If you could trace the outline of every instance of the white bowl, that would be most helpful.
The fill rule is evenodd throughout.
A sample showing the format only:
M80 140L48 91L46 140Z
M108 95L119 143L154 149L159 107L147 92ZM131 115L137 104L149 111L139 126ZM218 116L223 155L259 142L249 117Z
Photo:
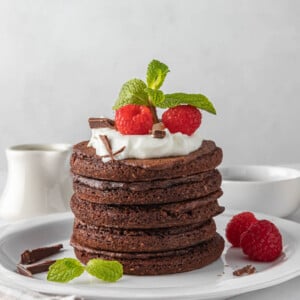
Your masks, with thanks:
M239 165L228 167L220 167L219 170L222 175L222 188L224 193L220 200L220 204L229 209L235 209L243 211L247 211L262 212L271 215L282 217L288 216L298 208L300 201L300 171L294 169L282 167L272 166Z

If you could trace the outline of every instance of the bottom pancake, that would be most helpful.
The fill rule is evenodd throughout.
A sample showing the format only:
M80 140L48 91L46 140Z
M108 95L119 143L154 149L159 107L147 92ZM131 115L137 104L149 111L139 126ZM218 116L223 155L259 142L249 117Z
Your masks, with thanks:
M123 266L124 270L124 274L137 275L157 275L177 273L190 271L201 268L211 263L220 257L224 248L224 240L218 233L211 239L191 247L188 247L183 249L160 252L144 253L134 253L114 252L97 250L82 246L72 237L71 244L74 248L75 254L80 261L85 264L92 258L99 258L111 260L118 260Z

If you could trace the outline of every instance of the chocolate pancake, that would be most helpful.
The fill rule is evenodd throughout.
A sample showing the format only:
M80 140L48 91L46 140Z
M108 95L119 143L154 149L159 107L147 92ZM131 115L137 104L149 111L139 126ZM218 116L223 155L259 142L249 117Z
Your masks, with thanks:
M151 159L135 159L113 160L104 163L100 157L96 155L95 149L91 147L87 147L88 142L85 141L78 144L73 147L73 153L70 161L71 165L71 170L74 174L97 179L124 182L150 181L158 179L165 179L188 176L201 173L213 169L221 163L222 159L222 149L216 146L213 141L203 141L201 147L195 151L187 155L182 156Z
M75 218L73 229L73 238L81 245L91 248L119 252L156 252L183 248L198 244L203 241L211 239L215 235L216 229L215 223L212 219L204 223L178 227L155 229L148 229L144 230L140 229L121 229L106 227L100 227L86 224Z
M118 182L103 180L89 178L77 175L73 176L73 187L75 192L80 199L86 200L92 202L104 204L154 204L167 203L199 198L207 195L218 190L221 185L221 176L217 169L208 171L199 174L171 179L165 179L142 182Z
M218 189L218 191L202 198L174 203L151 205L110 205L94 203L80 199L74 194L71 200L70 205L75 217L87 224L98 226L114 227L119 228L137 228L141 229L150 228L160 228L203 223L218 214L223 212L224 208L219 206L217 199L222 195L222 191Z
M82 246L72 237L71 244L74 248L75 254L80 261L85 264L92 258L99 258L111 260L118 260L123 266L125 274L138 275L156 275L178 273L194 270L205 266L211 263L220 257L224 248L224 240L220 235L216 234L212 239L193 246L182 249L161 252L143 253L134 253L114 252L99 250L97 250Z

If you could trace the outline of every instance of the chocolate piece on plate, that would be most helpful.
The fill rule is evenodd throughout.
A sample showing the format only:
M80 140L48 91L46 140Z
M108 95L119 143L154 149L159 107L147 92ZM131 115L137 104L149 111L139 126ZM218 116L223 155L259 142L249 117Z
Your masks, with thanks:
M256 272L256 268L254 266L250 265L248 265L244 266L244 267L234 271L233 274L235 276L249 275L254 273Z
M48 271L50 266L57 261L55 260L49 260L45 261L33 264L26 266L26 269L32 273L33 274L41 273L44 272Z
M40 273L48 271L50 266L57 261L55 260L49 260L45 261L25 266L26 265L18 264L17 267L17 271L22 275L30 277L34 274Z
M20 263L23 264L31 264L36 262L42 259L57 253L63 248L63 245L62 244L53 245L53 246L37 248L32 250L25 250L21 255L21 259Z
M22 275L29 277L32 277L33 274L23 265L22 264L18 264L17 267L17 272Z

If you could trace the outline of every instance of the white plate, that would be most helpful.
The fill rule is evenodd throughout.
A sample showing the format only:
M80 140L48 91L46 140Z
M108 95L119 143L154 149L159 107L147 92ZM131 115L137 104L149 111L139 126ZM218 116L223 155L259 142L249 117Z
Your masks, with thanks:
M240 249L234 249L227 245L221 258L214 263L204 268L195 271L172 275L154 276L125 276L119 281L115 283L105 283L86 274L66 284L47 282L45 273L36 275L32 279L15 273L16 266L21 254L25 249L38 247L63 242L65 250L56 257L74 257L73 252L68 243L72 228L73 216L69 213L64 213L34 219L9 226L0 233L0 271L9 280L24 287L41 292L61 294L73 294L82 296L86 299L128 299L210 299L219 299L275 285L300 275L300 224L274 217L256 214L258 218L266 218L274 222L282 232L284 240L284 254L273 263L252 263L244 257ZM255 266L259 272L249 276L237 277L232 275L233 270L244 266L250 263ZM216 218L218 230L224 237L224 230L228 221L235 212L226 212Z

